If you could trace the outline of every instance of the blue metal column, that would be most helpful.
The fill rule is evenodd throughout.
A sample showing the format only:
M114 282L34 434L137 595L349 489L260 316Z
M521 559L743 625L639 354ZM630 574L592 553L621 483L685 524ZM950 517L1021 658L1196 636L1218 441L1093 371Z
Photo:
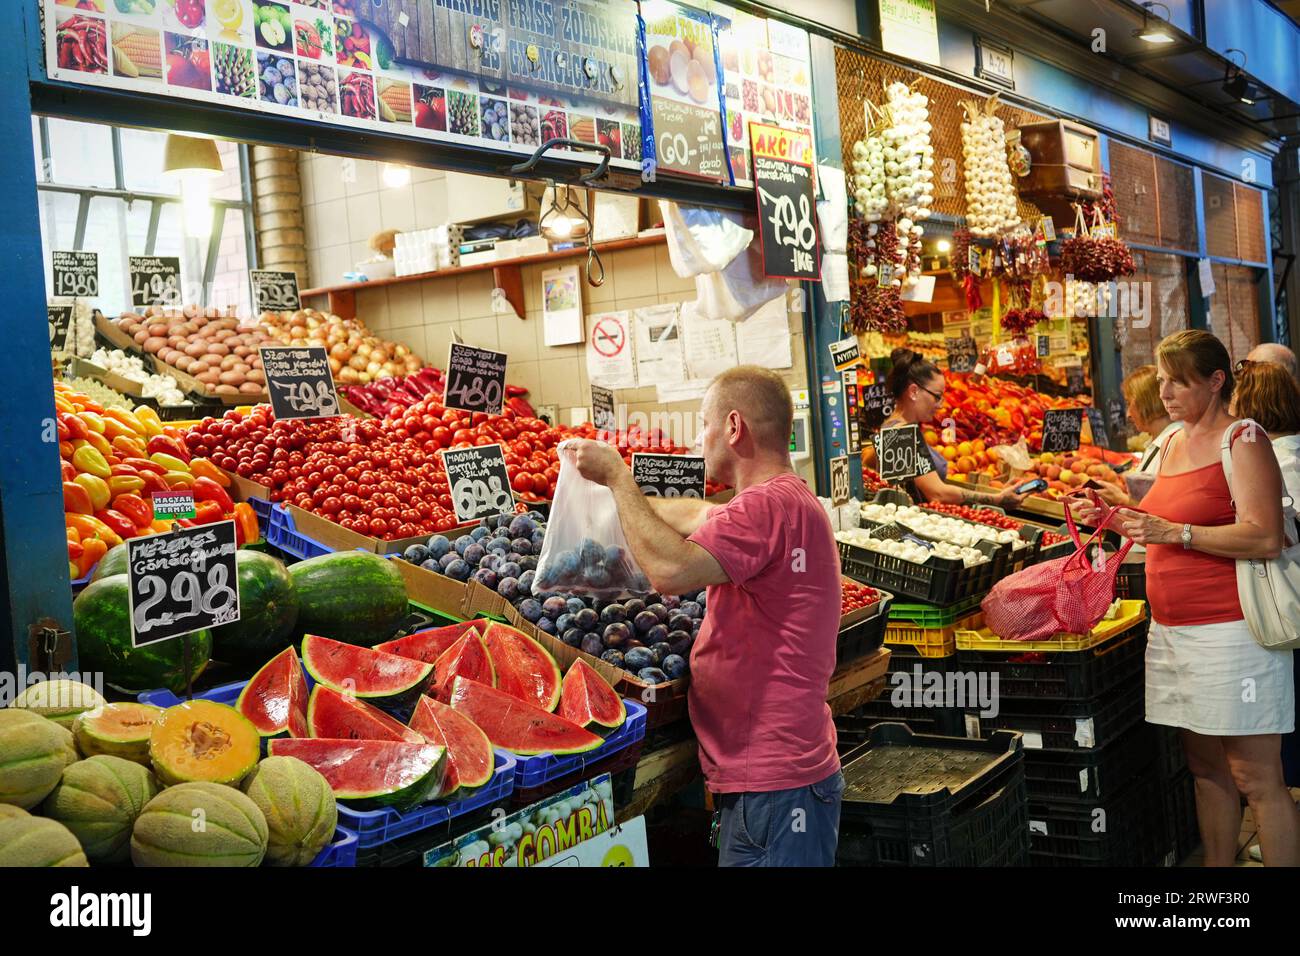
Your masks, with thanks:
M0 641L0 670L9 671L44 663L38 654L45 641L32 635L36 624L72 631L72 618L60 479L60 460L54 416L42 248L30 112L29 69L40 70L41 50L35 2L0 3L0 35L21 39L27 57L11 55L0 60L0 102L10 104L0 112L0 181L6 182L9 198L0 227L0 242L6 250L9 279L6 297L9 317L4 332L6 383L0 391L0 445L5 459L0 474L0 596L5 618L5 639ZM75 668L75 650L65 648L57 663Z

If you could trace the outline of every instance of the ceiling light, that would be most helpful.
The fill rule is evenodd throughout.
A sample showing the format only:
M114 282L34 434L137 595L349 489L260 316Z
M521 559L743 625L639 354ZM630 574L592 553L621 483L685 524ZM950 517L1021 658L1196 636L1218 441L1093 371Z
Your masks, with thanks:
M951 242L946 239L939 239L936 244L936 248L939 253L946 254L951 250Z
M411 177L410 168L400 164L384 163L382 167L382 178L386 187L393 188L400 188L409 184Z
M214 140L173 134L168 134L164 147L163 173L175 175L179 179L185 235L201 239L210 235L212 223L212 209L210 201L210 182L224 172L220 157Z
M1152 6L1159 6L1163 8L1168 16L1169 8L1162 3L1147 2L1143 4L1144 10L1142 27L1133 33L1134 37L1151 44L1157 45L1174 43L1175 39L1168 30L1166 22L1152 12ZM1155 18L1153 23L1151 17Z
M1225 93L1246 105L1254 105L1256 93L1251 84L1244 74L1239 72L1226 80L1223 87Z
M587 191L567 185L559 185L552 183L543 194L539 219L539 231L550 241L565 241L581 239L587 236L590 230L590 217L587 210L588 196Z

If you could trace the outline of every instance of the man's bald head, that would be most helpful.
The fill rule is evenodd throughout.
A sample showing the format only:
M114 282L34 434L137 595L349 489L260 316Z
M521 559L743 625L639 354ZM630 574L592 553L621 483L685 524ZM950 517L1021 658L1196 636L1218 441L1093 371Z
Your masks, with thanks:
M1248 360L1258 362L1269 362L1280 365L1286 369L1295 378L1298 372L1297 357L1294 351L1283 345L1276 343L1264 343L1255 347L1247 356Z
M720 422L732 411L738 411L753 435L753 439L758 449L764 452L788 452L793 422L793 403L789 389L781 377L768 369L751 364L730 369L717 376L710 385L705 401L711 416Z

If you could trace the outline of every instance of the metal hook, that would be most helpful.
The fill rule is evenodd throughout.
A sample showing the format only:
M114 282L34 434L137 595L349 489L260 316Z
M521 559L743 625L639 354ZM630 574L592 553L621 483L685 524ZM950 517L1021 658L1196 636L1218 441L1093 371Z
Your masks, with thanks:
M510 167L505 171L513 176L529 172L536 168L545 153L556 146L577 150L598 152L603 155L600 162L594 169L577 176L577 182L587 184L607 176L611 153L610 147L602 144L593 144L566 138L554 138L540 145L528 160Z
M599 287L604 284L606 277L605 267L598 253L592 243L590 229L587 238L587 249L588 253L585 272L589 286ZM599 279L593 278L592 271L593 260L599 268Z

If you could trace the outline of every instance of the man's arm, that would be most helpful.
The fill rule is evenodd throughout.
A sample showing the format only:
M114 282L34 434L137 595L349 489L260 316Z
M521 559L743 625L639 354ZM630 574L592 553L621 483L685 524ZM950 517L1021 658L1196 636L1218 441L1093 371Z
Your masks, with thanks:
M684 537L688 537L701 527L715 506L700 499L690 498L668 498L648 497L644 499L650 504L653 512L678 534Z
M730 581L718 561L707 550L690 541L670 522L683 521L683 527L693 524L692 531L701 524L710 506L698 501L699 508L676 508L677 503L645 498L626 469L620 469L608 483L616 503L622 527L634 557L658 593L666 595L675 595ZM659 505L669 504L667 521L662 515Z

